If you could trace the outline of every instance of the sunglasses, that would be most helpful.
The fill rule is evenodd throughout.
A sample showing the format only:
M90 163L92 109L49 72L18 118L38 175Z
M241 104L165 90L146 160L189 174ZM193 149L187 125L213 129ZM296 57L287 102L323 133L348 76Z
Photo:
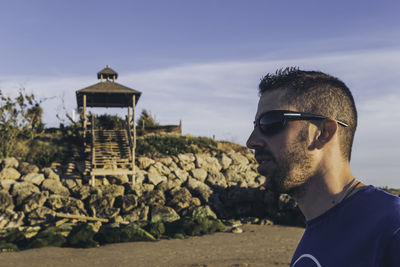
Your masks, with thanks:
M288 120L323 120L329 118L324 116L310 113L306 113L293 111L283 110L271 110L260 115L258 119L254 123L254 128L258 127L263 134L267 136L271 136L276 134L283 130ZM339 120L335 120L338 124L345 127L349 125Z

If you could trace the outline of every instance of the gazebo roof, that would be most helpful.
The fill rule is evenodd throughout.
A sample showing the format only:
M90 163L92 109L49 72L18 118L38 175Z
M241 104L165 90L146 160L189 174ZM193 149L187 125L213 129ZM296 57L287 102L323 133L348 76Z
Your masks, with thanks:
M102 79L102 78L106 79L110 78L116 80L118 77L118 73L112 69L107 65L106 66L106 67L97 73L97 77L98 79Z
M141 92L127 87L113 81L106 80L77 91L76 90L76 95L78 107L83 107L83 95L86 95L86 107L125 107L132 106L133 95L135 95L135 104L137 103L141 95Z

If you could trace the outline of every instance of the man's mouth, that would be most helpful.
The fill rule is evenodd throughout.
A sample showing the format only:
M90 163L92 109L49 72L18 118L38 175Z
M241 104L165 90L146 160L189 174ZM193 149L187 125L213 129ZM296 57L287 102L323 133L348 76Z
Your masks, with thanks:
M256 155L256 161L259 162L257 163L261 165L261 164L271 161L272 159L271 157L267 157L263 156L257 157Z

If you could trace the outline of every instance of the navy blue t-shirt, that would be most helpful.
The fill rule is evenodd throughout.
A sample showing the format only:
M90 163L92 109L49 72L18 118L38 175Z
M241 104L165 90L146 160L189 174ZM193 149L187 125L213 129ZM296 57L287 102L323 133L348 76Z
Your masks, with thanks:
M291 263L290 267L326 267L333 266L337 267L356 266L392 267L393 266L400 267L400 198L385 192L372 186L365 186L357 192L318 217L307 222L306 229L304 234L296 250Z

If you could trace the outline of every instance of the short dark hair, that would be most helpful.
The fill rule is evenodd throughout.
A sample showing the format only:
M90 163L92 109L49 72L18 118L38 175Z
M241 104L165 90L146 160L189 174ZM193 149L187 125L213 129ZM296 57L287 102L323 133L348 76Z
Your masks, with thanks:
M308 112L326 116L347 123L348 127L339 127L339 132L340 148L343 156L350 161L353 141L357 124L357 112L354 99L348 87L342 81L337 78L319 71L304 71L294 67L287 68L278 70L274 73L265 75L261 80L259 87L259 92L260 96L265 92L276 90L287 90L282 100L285 104L294 106L301 112Z

